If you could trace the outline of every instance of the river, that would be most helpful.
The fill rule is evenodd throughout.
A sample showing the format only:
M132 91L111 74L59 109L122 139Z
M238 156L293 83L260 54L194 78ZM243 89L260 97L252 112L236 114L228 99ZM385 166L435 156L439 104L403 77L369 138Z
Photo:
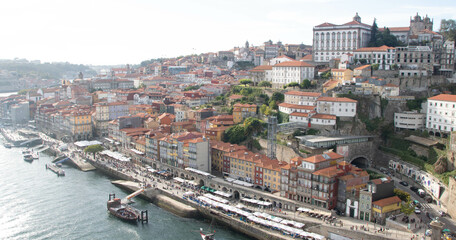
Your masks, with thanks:
M59 177L49 170L45 170L45 164L50 162L51 157L41 153L39 160L29 163L22 160L21 148L5 149L1 139L0 147L0 239L142 239L201 239L199 232L200 227L206 230L210 227L216 231L216 240L243 240L248 238L216 224L211 225L208 221L182 218L165 211L146 201L136 198L134 206L141 210L149 210L149 224L132 224L126 223L112 216L107 212L106 205L109 193L116 193L117 196L122 198L129 194L109 183L110 178L96 171L88 172L82 172L69 166L63 165L66 177Z

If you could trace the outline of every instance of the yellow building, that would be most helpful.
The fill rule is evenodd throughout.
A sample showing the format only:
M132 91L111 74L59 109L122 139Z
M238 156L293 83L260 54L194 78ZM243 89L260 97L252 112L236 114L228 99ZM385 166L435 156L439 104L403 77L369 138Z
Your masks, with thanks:
M351 81L353 78L353 71L349 69L331 69L332 79L337 81L341 83L342 83L345 81Z
M72 111L68 116L69 120L69 132L74 140L84 140L91 139L92 137L92 117L90 111L81 109L80 109Z
M280 191L280 167L278 163L278 161L271 160L266 162L262 164L263 172L263 178L264 186L269 188L271 190L276 191Z
M146 141L144 136L142 137L140 137L136 140L135 145L135 149L143 153L145 153L146 149L145 144L146 146Z
M253 104L242 104L238 103L233 106L233 121L236 125L237 124L241 122L245 119L249 117L253 117L256 116L257 110L257 106Z
M390 197L378 200L372 203L373 218L378 222L382 222L389 216L400 212L401 204L401 199L396 196L392 196L394 197Z
M247 150L246 146L241 146L236 144L232 144L223 142L221 141L213 140L209 143L211 143L211 161L212 169L221 173L223 172L223 164L224 156L225 154L241 150Z

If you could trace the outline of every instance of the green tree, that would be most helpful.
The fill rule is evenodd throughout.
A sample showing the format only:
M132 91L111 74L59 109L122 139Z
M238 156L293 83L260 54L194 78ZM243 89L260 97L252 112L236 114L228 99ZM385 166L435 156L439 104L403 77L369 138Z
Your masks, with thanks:
M264 110L264 115L269 116L272 114L272 111L270 107L267 107L265 111Z
M19 93L16 94L22 95L26 95L29 90L25 89L23 89L17 92Z
M276 110L278 109L278 106L275 100L270 100L269 105L270 108Z
M140 89L145 89L146 87L147 86L143 83L142 82L139 86Z
M284 94L280 92L274 92L272 95L271 100L275 100L277 102L283 102L284 100Z
M241 79L240 82L240 84L245 85L249 85L253 82L249 79Z
M300 84L296 82L292 82L288 84L287 83L287 87L298 87L299 85Z
M266 110L268 107L266 104L263 104L262 107L261 105L259 110L261 114L264 114Z
M246 136L249 137L252 135L255 135L260 132L263 131L263 126L264 122L261 120L257 118L250 117L244 120L244 128Z
M401 203L401 212L408 216L414 212L414 206L413 206L411 201L410 198L407 202L403 203Z
M226 142L229 142L233 144L238 144L245 140L246 139L245 128L241 125L236 125L232 127L231 127L225 131L224 138L223 140Z
M98 144L96 145L92 145L85 148L84 151L86 153L93 153L94 158L95 156L95 154L104 150L103 146L102 146Z
M328 79L332 77L331 71L328 71L324 72L322 75L321 73L321 78L326 79Z
M260 87L272 87L272 84L268 81L262 81L257 85Z
M379 68L379 64L373 64L371 65L373 70L378 70Z
M310 80L306 79L305 78L301 84L300 83L300 88L303 89L307 89L311 87L311 83Z
M395 188L393 191L395 195L399 197L402 201L407 202L410 200L410 194L406 192L399 189Z
M371 47L376 47L377 45L378 26L377 26L375 17L374 20L373 24L371 28L371 34L370 39L368 43L368 46Z
M456 21L453 19L442 19L441 21L440 30L440 34L442 34L444 36L445 40L449 40L454 41L456 40Z
M202 86L198 85L192 85L194 86L189 86L185 88L184 87L184 91L188 91L197 90Z

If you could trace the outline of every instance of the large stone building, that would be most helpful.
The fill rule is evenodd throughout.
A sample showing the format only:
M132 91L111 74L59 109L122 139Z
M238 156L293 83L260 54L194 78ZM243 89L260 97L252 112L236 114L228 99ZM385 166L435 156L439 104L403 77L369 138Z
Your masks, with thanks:
M272 67L272 73L271 77L272 83L273 88L282 88L286 85L290 83L295 82L300 84L303 80L307 79L310 80L314 79L315 71L315 66L305 62L301 61L288 61L282 62L277 64Z
M319 63L328 63L331 59L340 58L343 53L350 53L359 48L366 47L370 39L371 31L371 26L363 23L357 12L352 21L346 23L341 25L338 25L326 22L322 24L318 25L313 28L313 61Z
M416 111L403 111L405 112L398 113L394 113L394 125L396 130L405 129L416 130L423 129L425 126L426 118L426 114L424 113L419 113Z

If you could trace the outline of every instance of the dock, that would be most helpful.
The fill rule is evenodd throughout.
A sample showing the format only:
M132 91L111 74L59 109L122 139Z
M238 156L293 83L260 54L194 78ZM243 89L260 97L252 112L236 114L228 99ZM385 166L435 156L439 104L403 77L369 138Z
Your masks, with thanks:
M57 176L65 176L65 174L64 170L60 168L54 164L46 164L46 169L50 169L53 172L57 174Z
M84 171L83 172L96 170L96 168L91 164L87 161L82 159L76 154L75 153L74 157L70 158L70 161L82 171Z

